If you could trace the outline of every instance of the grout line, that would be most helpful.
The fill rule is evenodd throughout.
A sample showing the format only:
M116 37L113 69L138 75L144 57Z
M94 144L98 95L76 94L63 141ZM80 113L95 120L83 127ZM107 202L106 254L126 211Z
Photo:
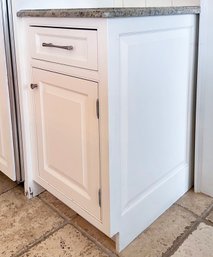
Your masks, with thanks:
M118 255L106 247L96 239L88 233L82 228L75 223L74 222L75 219L74 219L70 221L70 224L73 226L85 236L91 241L102 251L111 257L118 257Z
M119 256L112 251L106 247L96 239L93 237L82 228L75 223L74 220L77 218L78 214L74 215L73 216L71 219L67 217L67 216L63 214L56 208L50 204L49 203L49 202L43 199L38 196L37 196L40 200L44 202L50 208L60 216L66 220L67 224L69 224L76 228L79 231L86 237L96 245L100 250L108 255L110 256L108 257L117 257Z
M176 238L171 247L164 253L163 253L161 257L169 257L173 255L183 243L188 237L191 234L196 230L200 223L202 223L202 222L208 225L213 226L213 223L210 221L206 220L206 218L213 209L213 204L210 205L200 216L196 214L187 208L176 203L175 204L183 208L184 210L189 212L195 216L193 217L197 217L197 218L191 226L187 228L186 229L180 236Z
M200 217L200 216L189 209L188 208L177 203L174 203L174 205L176 205L180 207L186 211L192 214L196 219Z
M191 234L195 231L201 222L203 222L209 225L213 226L212 222L205 219L213 209L213 202L200 216L195 213L186 207L183 206L177 203L173 204L176 205L183 209L185 211L190 213L196 218L194 222L192 222L190 226L186 227L184 232L175 239L171 247L167 249L165 253L162 253L162 257L169 257L174 254L177 250L188 237ZM120 256L118 255L114 252L106 247L95 238L73 221L78 217L77 213L72 216L74 217L69 218L52 205L47 201L39 196L36 196L43 202L51 209L64 219L65 223L60 227L51 233L43 237L37 242L35 243L26 250L24 252L28 251L30 249L37 244L43 241L48 237L63 227L67 224L70 224L96 245L101 251L105 253L110 257L116 257ZM15 256L13 257L19 257L23 252L22 253Z
M69 218L65 215L60 212L57 208L50 204L49 203L49 202L43 199L39 196L36 197L38 198L44 203L51 209L64 219L66 221L69 223L72 219L76 219L74 218L78 215L77 213L72 215L74 216L70 218Z
M192 214L196 217L199 218L197 217L205 218L213 209L213 202L199 215L195 213L186 207L181 205L176 202L175 205L179 206L180 207L181 207L186 210Z
M201 218L205 219L211 212L212 210L213 212L213 203L201 214Z
M187 230L173 242L173 245L164 253L163 253L161 257L171 257L179 248L192 233L197 230L198 226L202 223L204 223L209 226L212 226L213 228L213 222L207 220L200 217L199 217L191 227Z
M183 243L188 237L191 234L196 230L202 220L200 217L189 227L186 227L185 231L179 236L175 239L171 247L167 249L168 250L164 253L162 253L161 257L169 257L173 255Z
M15 186L1 193L0 196L4 195L5 194L10 191L19 186L18 183L17 185L13 185Z
M11 255L14 257L19 257L37 245L44 241L55 233L59 230L63 228L68 224L72 225L74 227L87 238L96 245L99 250L106 254L110 257L118 257L119 255L105 246L95 238L77 224L76 225L75 220L78 216L77 212L70 218L60 212L60 210L55 207L46 200L38 196L36 197L45 204L53 211L63 218L62 224L46 233L39 238L25 246L19 251ZM206 208L204 212L200 215L198 215L189 209L177 203L173 204L181 208L185 211L190 213L197 219L193 222L187 227L185 229L182 234L179 235L174 241L171 247L170 247L163 253L162 253L161 257L168 257L172 256L183 243L189 236L191 234L196 230L200 223L205 223L206 225L213 226L213 222L206 219L209 214L213 211L213 201L208 208ZM15 186L3 192L0 196L10 191L19 186L20 185L13 185Z
M203 221L202 219L202 222L209 226L213 227L213 222L212 222L208 220L204 219Z
M205 216L204 220L210 225L213 226L213 221L208 219L207 218L210 213L213 212L213 205L206 214L206 216L204 215Z
M37 239L33 242L24 247L22 247L24 248L10 257L19 257L30 250L31 249L35 246L39 244L44 241L56 232L58 231L67 225L69 223L66 221L64 221L61 225L56 228L53 229L43 235L39 238Z
M193 231L195 231L200 223L203 222L209 225L213 226L213 224L209 221L205 220L205 219L212 210L213 208L213 204L210 205L200 216L195 213L186 207L183 206L177 203L173 204L176 205L183 209L183 210L192 214L196 219L189 227L186 227L185 231L179 236L175 239L172 245L166 252L162 254L162 257L168 257L172 255L180 246ZM49 203L49 202L44 199L43 199L38 196L38 198L46 204L54 211L63 218L70 224L73 226L91 241L102 251L111 257L115 257L119 256L114 252L106 247L82 228L73 221L77 218L78 214L74 215L71 219L67 218L67 216L63 214L56 208L50 204Z

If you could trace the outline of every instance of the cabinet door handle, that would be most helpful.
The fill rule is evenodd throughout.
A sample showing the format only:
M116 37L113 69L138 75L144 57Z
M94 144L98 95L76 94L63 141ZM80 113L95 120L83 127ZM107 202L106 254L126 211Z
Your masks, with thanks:
M42 43L43 48L44 47L57 48L68 50L73 50L73 46L69 45L67 46L63 46L57 45L50 43Z
M38 87L38 85L36 84L32 84L30 85L31 89L39 88Z

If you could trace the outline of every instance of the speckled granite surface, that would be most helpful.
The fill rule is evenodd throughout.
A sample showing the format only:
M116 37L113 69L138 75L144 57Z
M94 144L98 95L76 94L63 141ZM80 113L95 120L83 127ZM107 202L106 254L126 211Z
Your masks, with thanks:
M107 18L126 17L130 17L151 16L170 15L193 14L200 14L200 7L196 6L187 6L185 7L157 7L135 8L98 8L90 9L92 8L80 9L46 9L40 10L42 9L32 10L20 10L17 14L18 17L65 17L70 18L68 17L85 18Z

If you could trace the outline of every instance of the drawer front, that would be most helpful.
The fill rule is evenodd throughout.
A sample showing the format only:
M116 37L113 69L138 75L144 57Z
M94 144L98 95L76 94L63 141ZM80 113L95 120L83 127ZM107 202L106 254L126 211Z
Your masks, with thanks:
M94 70L98 70L97 51L97 30L71 29L43 27L30 27L30 42L31 56L32 58L66 65L74 66L82 68Z

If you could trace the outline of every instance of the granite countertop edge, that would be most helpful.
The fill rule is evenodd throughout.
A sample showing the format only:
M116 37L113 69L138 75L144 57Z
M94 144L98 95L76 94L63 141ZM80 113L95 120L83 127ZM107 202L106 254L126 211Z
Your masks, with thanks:
M154 16L172 15L195 14L200 14L200 6L182 6L180 7L160 7L128 8L93 8L71 9L37 9L21 10L17 12L17 17L56 17L71 18L69 17L76 18L107 18L130 17Z

